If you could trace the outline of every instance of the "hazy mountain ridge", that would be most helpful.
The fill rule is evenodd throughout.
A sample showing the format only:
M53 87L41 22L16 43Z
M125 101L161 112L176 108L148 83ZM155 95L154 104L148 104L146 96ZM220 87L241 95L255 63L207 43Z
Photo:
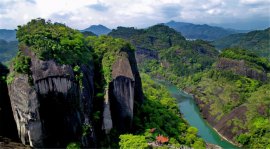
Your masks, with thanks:
M17 40L16 37L16 31L14 30L4 29L0 29L0 39L2 39L8 41L16 41Z
M214 41L212 43L217 49L221 50L225 48L234 47L238 47L253 51L261 56L268 57L270 60L270 40L269 42L270 36L270 28L268 28L264 30L259 30L253 31L246 33L233 34L226 37L221 38Z
M99 24L100 25L92 25L89 27L81 31L90 31L95 34L98 35L107 35L110 31L111 33L111 29L110 29L103 25Z
M10 42L0 39L0 62L6 62L12 59L16 54L18 50L18 41L10 41Z
M183 22L179 22L171 21L167 23L164 24L174 29L179 32L181 32L184 37L188 39L199 39L211 41L219 38L224 37L228 35L240 32L244 32L242 31L231 29L226 29L221 27L213 26L205 24L202 25L189 23Z

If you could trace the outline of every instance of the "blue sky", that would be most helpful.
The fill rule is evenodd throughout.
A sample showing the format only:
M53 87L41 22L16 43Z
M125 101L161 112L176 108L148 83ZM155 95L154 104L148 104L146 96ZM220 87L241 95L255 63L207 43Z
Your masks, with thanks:
M229 28L242 29L263 29L270 26L270 0L0 0L0 28L14 29L18 25L24 24L34 18L43 17L41 18L49 19L54 22L60 22L77 29L83 29L93 24L102 24L110 28L114 28L118 26L132 26L140 28L147 27L159 23L167 22L171 20L201 24L217 25Z

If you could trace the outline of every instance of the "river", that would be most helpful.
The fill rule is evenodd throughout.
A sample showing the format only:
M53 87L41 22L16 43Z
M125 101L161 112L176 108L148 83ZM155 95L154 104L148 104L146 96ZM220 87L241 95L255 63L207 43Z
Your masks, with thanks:
M239 148L229 142L221 138L218 133L214 131L212 127L204 120L200 114L199 108L197 106L192 96L180 90L175 86L168 83L161 81L163 82L157 81L159 82L166 86L174 98L175 97L177 100L180 111L183 115L183 117L187 120L190 125L195 127L198 128L198 135L202 138L207 142L218 145L225 149L235 149Z

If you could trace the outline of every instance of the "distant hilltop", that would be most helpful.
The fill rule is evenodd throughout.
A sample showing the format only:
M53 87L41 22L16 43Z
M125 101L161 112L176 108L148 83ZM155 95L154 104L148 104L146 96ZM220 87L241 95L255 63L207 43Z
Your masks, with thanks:
M107 35L110 31L111 33L111 29L108 28L100 24L98 25L92 25L89 27L81 31L89 31L97 35Z

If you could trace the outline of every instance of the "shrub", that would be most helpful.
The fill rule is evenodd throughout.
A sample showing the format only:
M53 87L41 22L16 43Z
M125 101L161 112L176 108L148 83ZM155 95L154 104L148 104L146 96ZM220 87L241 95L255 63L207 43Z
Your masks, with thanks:
M15 58L13 60L14 71L19 72L17 73L29 74L30 70L30 65L31 61L30 57L26 56L24 56L20 51Z
M120 149L143 149L148 148L148 145L144 136L134 135L130 134L126 134L124 135L120 135L120 141L119 143Z
M80 149L80 144L76 142L72 142L68 144L66 148L69 149Z

